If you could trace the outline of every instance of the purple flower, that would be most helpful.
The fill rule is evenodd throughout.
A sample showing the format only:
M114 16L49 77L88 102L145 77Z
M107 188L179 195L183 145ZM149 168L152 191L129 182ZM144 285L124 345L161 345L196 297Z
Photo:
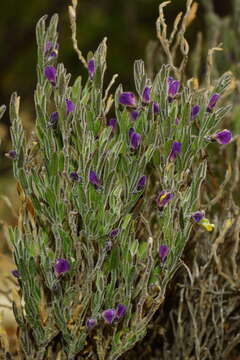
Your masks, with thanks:
M169 77L168 80L168 99L170 103L173 100L177 93L180 87L180 82L176 80L175 80L171 77Z
M136 98L134 94L135 93L129 92L124 92L120 94L119 99L119 103L126 106L135 107L136 105Z
M204 212L200 211L195 211L197 212L193 213L191 217L192 217L195 222L198 222L202 220L204 216Z
M126 309L125 305L121 304L118 304L117 309L116 317L119 319L123 317L125 315Z
M69 176L72 181L77 182L81 182L82 180L82 178L76 173L78 172L73 171L75 172L71 172Z
M164 263L166 259L169 252L169 247L166 245L160 245L159 251L159 255L161 259L162 263Z
M11 272L14 277L19 278L20 278L20 274L19 274L18 270L12 270Z
M177 153L178 155L181 151L181 143L179 142L174 141L172 144L171 152L170 152L169 156L169 160L175 160L177 156Z
M95 189L98 189L99 188L101 184L100 180L97 175L96 172L95 172L91 170L89 173L89 182L93 185Z
M150 87L146 86L143 91L142 98L142 102L147 103L151 102L150 101L150 91L151 91Z
M139 115L139 111L138 110L134 110L130 112L131 119L135 121L138 117Z
M114 238L119 234L120 230L119 228L114 228L116 229L111 230L108 235L112 240Z
M70 265L68 261L65 259L62 258L58 259L54 267L55 271L57 275L61 275L62 274L69 271L70 269Z
M130 139L131 141L131 145L132 149L137 149L139 147L141 139L141 135L137 133L133 133Z
M97 320L93 318L89 318L87 321L87 326L89 330L92 330L97 324Z
M47 41L47 43L45 45L45 55L47 55L53 48L53 43L51 41Z
M191 112L191 121L193 121L196 117L198 114L200 110L200 106L198 105L196 105L192 107Z
M67 115L72 112L73 112L75 107L73 103L70 99L66 99L66 103Z
M117 120L116 118L112 118L107 121L107 126L111 127L112 129L112 133L114 133L117 129Z
M45 76L50 83L55 86L56 84L56 80L57 72L55 67L53 66L46 66L44 72Z
M159 106L157 102L153 102L153 110L154 114L158 114L159 112Z
M17 156L17 152L14 150L9 150L6 154L5 152L5 156L13 160L16 160Z
M207 112L211 112L215 106L220 96L218 93L216 93L212 95L207 106Z
M176 126L180 125L179 124L180 119L178 118L176 118L175 121Z
M58 46L57 44L55 48L54 49L54 45L51 41L47 41L46 45L45 46L44 56L48 58L47 60L51 60L51 59L56 57L58 53Z
M230 131L226 129L224 129L224 130L218 133L217 133L211 137L213 138L220 144L228 144L232 139L232 135L231 131Z
M93 78L95 71L95 61L96 60L92 59L88 61L88 70L90 78L93 79Z
M58 121L58 112L52 112L50 116L49 123L48 121L48 126L46 127L53 127Z
M165 206L166 206L173 197L174 195L172 193L168 192L167 193L164 189L158 196L156 200L157 205L160 211L162 211L164 207Z
M114 309L106 309L108 310L104 310L102 313L102 316L104 320L107 324L111 325L116 316L116 310Z
M137 186L136 188L138 192L139 191L143 190L146 184L146 177L144 174L143 177L142 175L138 181Z
M141 135L135 132L136 131L132 128L130 128L129 131L129 135L131 148L135 150L139 147L141 140Z
M135 131L134 128L130 128L128 133L129 137L130 139L132 135L132 134L136 132Z

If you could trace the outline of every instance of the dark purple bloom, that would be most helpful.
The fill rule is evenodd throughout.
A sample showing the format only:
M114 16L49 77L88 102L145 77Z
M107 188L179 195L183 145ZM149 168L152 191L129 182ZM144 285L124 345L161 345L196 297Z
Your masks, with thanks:
M176 95L180 87L180 83L179 81L172 79L174 78L169 77L168 80L168 98L170 103Z
M146 86L143 91L142 98L142 102L147 103L151 102L150 101L150 91L151 91L150 87Z
M171 153L170 151L169 158L171 160L175 160L176 158L178 153L179 154L181 151L181 143L179 142L174 141L172 144Z
M114 238L119 234L120 230L119 228L114 228L116 229L111 230L108 235L112 240Z
M207 112L211 112L215 106L220 96L218 93L216 93L212 95L207 106Z
M174 82L173 80L169 86L169 88L168 92L169 96L174 97L177 93L179 89L180 85L180 82L176 80Z
M174 195L172 193L168 192L167 193L164 189L158 196L156 200L157 205L160 211L162 211L165 205L166 206L168 204L173 197Z
M14 150L10 150L4 155L7 157L13 160L15 160L17 157L17 152Z
M17 278L20 278L20 274L19 274L18 270L15 270L11 271L12 275Z
M159 112L159 106L157 102L153 102L153 108L154 114L158 114Z
M135 121L138 117L139 115L139 111L138 110L134 110L130 112L131 119Z
M53 127L58 121L58 112L52 112L50 116L49 122L48 123L48 127Z
M116 310L114 309L107 309L102 312L102 316L104 320L107 324L112 325L114 318L115 320L116 314Z
M73 112L75 107L73 103L70 99L66 99L66 103L67 115L72 112Z
M125 314L126 310L126 306L122 304L118 304L117 309L116 317L119 319L123 317Z
M136 105L136 98L134 94L135 93L129 92L124 92L120 94L119 99L119 103L126 106L135 107Z
M91 170L89 174L89 182L93 185L95 189L98 189L99 188L101 184L100 180L97 175L96 172L95 172Z
M146 184L146 177L144 174L143 177L142 175L138 181L137 186L136 188L138 192L139 191L143 190Z
M73 171L75 172L71 172L69 176L71 180L77 182L81 182L82 180L82 178L76 173L78 172Z
M139 147L141 139L141 135L135 132L136 131L132 128L130 128L129 131L129 135L131 148L135 150Z
M134 128L130 128L128 133L129 137L130 139L132 135L132 134L136 132L135 131Z
M232 139L232 135L231 131L230 131L226 129L224 129L224 130L212 136L219 144L223 144L224 145L229 143Z
M88 70L90 78L93 79L93 78L95 71L95 61L96 60L92 59L88 61Z
M139 147L141 139L141 135L137 133L133 133L130 140L131 140L131 146L133 149L137 149Z
M112 133L114 133L117 129L117 120L116 118L112 118L107 121L107 126L110 126L112 129Z
M166 259L169 252L169 247L166 245L160 245L159 251L159 255L161 259L162 263L164 263Z
M93 318L89 318L87 321L87 326L89 330L92 330L97 324L97 320Z
M102 313L102 316L104 320L107 324L111 325L116 316L116 310L114 309L106 309L108 310L104 310Z
M45 76L50 83L55 86L56 84L56 80L57 72L55 67L53 66L46 66L44 71L45 75Z
M65 259L59 258L61 259L58 259L54 267L55 271L57 275L60 275L64 273L69 271L70 270L70 266L69 262Z
M180 119L178 118L176 118L175 121L176 126L180 125L179 124Z
M192 107L191 112L191 121L193 121L196 117L198 114L200 110L200 106L198 105L196 105Z
M201 211L195 211L197 212L193 213L191 217L192 217L195 222L198 222L202 220L204 216L204 213Z

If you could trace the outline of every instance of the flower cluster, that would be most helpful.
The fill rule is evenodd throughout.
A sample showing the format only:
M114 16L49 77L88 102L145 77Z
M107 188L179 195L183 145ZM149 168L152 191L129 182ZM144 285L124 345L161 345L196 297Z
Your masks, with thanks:
M54 267L55 272L57 276L59 276L69 271L70 270L70 266L69 262L65 259L61 258L59 258L56 263Z
M128 133L130 141L130 145L132 150L137 150L139 148L141 140L141 135L139 133L135 132L134 128L130 128Z
M226 129L224 129L224 130L215 134L211 136L212 139L217 141L219 144L223 144L224 145L229 143L232 139L232 135L231 131L230 131Z
M57 71L55 67L53 66L46 66L45 69L45 76L48 81L54 86L56 85L57 79Z
M162 191L161 191L156 200L157 205L159 210L162 211L164 208L171 200L174 196L174 194L170 192L168 192L164 190Z
M150 94L151 90L149 86L146 86L144 89L142 96L142 102L145 103L149 103L150 101Z
M169 247L166 245L161 245L159 249L159 255L162 263L164 263L166 260L167 256L169 252Z
M191 121L193 121L197 116L200 110L200 106L198 105L196 105L192 107L191 112Z
M176 80L175 81L172 77L168 77L168 101L171 102L173 101L179 90L180 86L180 82Z
M126 312L126 306L122 304L118 304L116 309L107 309L102 312L101 316L106 324L108 325L112 325L115 320L119 320L124 317L124 316ZM90 318L87 320L87 324L86 324L88 329L91 330L97 326L98 320L97 318Z
M191 216L195 223L199 224L201 226L206 230L209 232L211 232L213 231L215 226L209 222L209 221L205 216L205 215L203 211L196 211L196 212L191 215L193 216Z
M90 59L88 62L88 70L91 81L92 80L94 76L95 72L95 61L94 59Z
M215 107L218 100L219 100L220 96L218 93L216 93L212 95L207 106L207 112L212 112L213 108Z
M47 41L46 45L45 43L45 48L44 55L47 62L51 62L50 61L55 59L57 57L58 53L58 44L56 44L55 47L52 41Z
M120 94L119 99L119 103L125 106L132 107L136 107L137 103L136 98L134 94L135 93L129 92L124 92Z
M171 152L170 152L169 156L169 160L171 161L176 159L177 155L181 152L181 148L182 144L179 142L174 141L172 144Z
M14 150L9 150L6 154L5 152L5 156L9 158L9 159L16 160L17 156L17 152Z
M121 304L118 304L117 309L108 309L103 311L102 313L102 317L104 320L106 324L111 325L115 319L120 320L125 315L126 309L125 305Z
M100 188L101 186L101 182L97 175L95 171L91 170L89 173L89 182L93 185L96 190Z

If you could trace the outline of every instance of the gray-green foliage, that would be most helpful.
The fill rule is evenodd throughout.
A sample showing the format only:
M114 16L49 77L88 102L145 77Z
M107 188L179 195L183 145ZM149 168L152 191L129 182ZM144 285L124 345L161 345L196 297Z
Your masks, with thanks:
M94 55L96 70L93 78L82 84L80 76L70 85L70 76L62 64L56 64L56 59L51 60L57 67L57 83L54 87L44 76L46 61L44 51L47 40L56 45L58 19L55 14L46 28L46 17L42 18L37 25L38 59L38 82L35 93L36 127L33 139L26 141L19 114L19 98L13 93L10 106L12 144L17 156L13 163L14 174L19 183L18 187L22 202L18 227L9 231L19 276L20 293L23 300L22 307L14 306L15 315L19 325L22 348L27 359L55 359L57 353L64 359L85 359L116 360L145 335L149 323L164 299L166 287L181 263L180 258L191 231L190 215L198 207L200 187L206 175L207 164L203 157L207 137L219 129L219 122L229 108L222 107L211 113L205 111L211 94L207 91L193 92L183 84L178 97L172 103L168 101L167 79L171 70L170 65L163 65L152 82L151 103L143 105L141 99L144 87L149 83L142 61L136 61L134 67L135 82L140 116L133 124L127 108L119 104L119 96L122 91L121 85L116 89L114 109L118 124L118 133L111 134L111 127L106 126L109 98L105 96L104 75L106 68L106 41L102 41ZM118 304L124 304L127 310L124 318L109 325L104 323L101 314L103 310L116 308ZM174 193L172 201L160 213L154 200L162 189ZM55 277L54 266L58 258L68 259L72 268L61 277ZM141 136L141 146L135 151L130 150L128 132L132 126ZM172 141L182 142L182 151L175 161L169 161ZM101 180L102 186L97 191L89 181L89 170L94 170ZM161 264L158 251L160 244L167 244L170 251L165 263ZM216 83L215 92L222 93L229 84L230 78L225 76ZM111 251L107 251L108 234L114 227L121 230L118 236L114 238ZM143 174L147 175L147 185L144 191L136 192L137 182ZM191 107L199 103L202 109L195 121L190 121ZM59 116L57 126L48 127L51 111L57 111ZM97 318L97 327L90 332L86 326L87 318ZM66 99L71 99L76 106L72 113L66 115ZM73 182L69 176L75 170L82 178L81 182ZM153 100L160 105L160 114L154 114ZM140 210L135 207L142 201ZM176 126L176 117L181 119Z

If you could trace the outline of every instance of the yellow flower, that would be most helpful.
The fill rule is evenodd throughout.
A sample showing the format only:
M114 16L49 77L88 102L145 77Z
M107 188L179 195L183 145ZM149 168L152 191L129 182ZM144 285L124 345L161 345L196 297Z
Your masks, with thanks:
M215 226L214 224L211 224L207 218L203 218L199 223L201 226L205 228L208 232L212 232L214 230Z
M167 193L163 194L161 197L160 195L159 201L162 201L167 195Z

